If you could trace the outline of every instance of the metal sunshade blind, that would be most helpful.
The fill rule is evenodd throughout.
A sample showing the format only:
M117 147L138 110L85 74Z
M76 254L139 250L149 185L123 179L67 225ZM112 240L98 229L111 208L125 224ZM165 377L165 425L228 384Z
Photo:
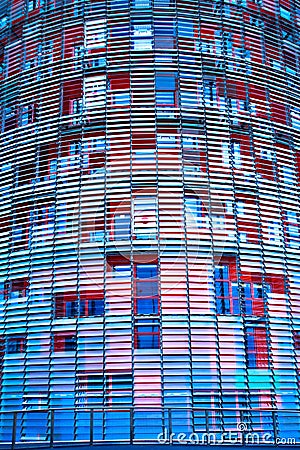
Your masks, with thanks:
M298 43L299 5L296 1L280 0L215 2L176 0L91 1L17 0L10 5L0 3L0 48L2 113L0 210L1 306L3 313L0 343L1 406L7 413L0 422L2 440L10 440L14 409L16 440L112 440L155 439L165 426L175 433L227 432L244 422L247 429L263 434L271 428L274 436L297 438L297 415L298 405L299 297L298 257L299 241L299 116Z

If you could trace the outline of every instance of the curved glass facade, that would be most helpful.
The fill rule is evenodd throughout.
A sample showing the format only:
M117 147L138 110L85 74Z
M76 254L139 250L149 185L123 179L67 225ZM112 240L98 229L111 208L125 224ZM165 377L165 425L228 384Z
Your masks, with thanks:
M97 412L99 439L127 437L129 415L126 408L133 407L135 438L155 437L164 427L165 414L160 408L172 408L174 432L235 429L244 408L246 423L260 433L269 431L277 409L276 425L279 435L299 438L299 418L283 410L299 410L300 293L299 230L300 117L299 70L300 0L114 0L2 0L0 9L2 132L0 195L0 288L1 325L0 354L1 402L3 411L22 410L18 417L21 439L46 439L50 417L47 408L77 408L77 412L64 410L56 411L55 438L79 439L85 434L85 407L106 408L105 412ZM9 414L0 420L2 439L7 439L11 432ZM35 420L30 420L27 411L37 410Z

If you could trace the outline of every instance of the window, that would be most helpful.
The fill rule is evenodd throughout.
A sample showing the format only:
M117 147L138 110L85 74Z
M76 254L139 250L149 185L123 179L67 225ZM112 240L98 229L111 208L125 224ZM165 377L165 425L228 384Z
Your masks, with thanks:
M158 106L162 106L166 107L175 106L177 103L177 99L176 95L177 83L175 73L159 72L156 76L156 102Z
M52 205L50 199L49 204L36 205L35 209L30 211L30 217L32 226L31 233L32 241L35 241L35 245L43 245L47 239L52 239L54 234L55 222L55 207L52 200Z
M122 22L124 23L120 23L117 25L115 24L109 28L111 40L110 41L110 48L116 47L115 48L119 47L120 43L125 41L128 42L128 37L130 32L129 23L128 23ZM126 72L122 72L123 75ZM114 74L113 77L116 75L118 74ZM121 74L120 71L119 74Z
M133 395L132 387L133 389L132 382L132 374L113 374L106 377L106 387L109 405L116 405L125 404L131 407L132 401L132 393Z
M197 383L193 380L194 381L193 392L193 404L195 408L193 412L195 421L197 424L195 430L205 429L205 415L204 410L209 410L209 414L211 426L214 427L217 425L218 429L221 422L219 413L221 406L221 400L220 396L214 394L214 391L209 392L201 388L201 384ZM224 417L225 410L223 410L222 419L223 421ZM178 398L178 404L180 401Z
M283 183L290 185L295 185L296 183L296 176L295 171L293 167L286 166L282 166L282 169Z
M218 84L219 107L221 110L225 110L226 101L224 100L227 98L228 107L230 112L232 116L236 116L241 112L248 111L248 104L246 100L246 94L245 87L243 83L238 83L232 80L227 80L227 82L219 81ZM232 123L236 124L238 120L234 117L232 119Z
M222 230L223 231L227 229L227 225L226 220L222 212L219 213L223 215L219 215L217 211L216 210L216 214L213 214L212 219L212 227L214 231L218 230ZM228 234L229 236L229 233Z
M99 210L97 216L87 221L84 221L82 228L82 240L86 242L103 242L105 237L104 224L104 220L103 213Z
M9 354L13 354L24 353L25 349L26 341L24 336L18 336L14 335L16 336L11 336L7 337L6 346L6 353Z
M297 62L295 54L289 51L284 51L283 54L284 59L286 67L286 72L291 75L296 76L297 72Z
M164 130L162 129L157 135L157 145L158 153L164 154L173 155L178 157L179 149L179 147L178 136L174 135L170 135L170 131Z
M131 235L131 220L130 203L125 201L120 204L115 204L114 202L111 206L110 215L109 223L110 221L110 237L109 235L110 240L118 240L120 241L125 240L129 240Z
M273 220L268 222L268 238L269 242L273 243L276 245L280 245L282 241L281 236L281 226L279 221Z
M79 373L78 376L77 404L78 406L82 407L91 406L96 403L99 405L99 399L103 397L103 374L83 373L84 374Z
M64 115L81 114L83 110L83 101L82 96L83 90L82 79L74 79L70 81L65 81L63 84L63 95L62 114ZM71 121L71 124L75 125L79 121L80 117L74 117L74 122Z
M67 301L65 304L65 315L64 317L72 318L76 316L77 314L77 306L76 302L72 301Z
M80 317L95 316L103 316L104 314L104 300L103 293L99 292L101 293L94 291L96 292L84 292L80 293Z
M73 0L74 4L74 17L77 17L83 14L84 12L84 5L82 1L83 0Z
M98 391L98 394L103 394L103 378L102 374L92 374L86 373L80 374L79 372L79 384L78 389L79 391L83 390L94 391Z
M106 78L104 74L91 77L89 77L84 80L85 100L85 104L87 113L90 120L96 120L95 115L99 110L103 110L105 108L106 94L105 90L106 88Z
M16 221L12 228L12 238L13 246L15 249L20 248L26 248L28 244L28 224L24 222L20 219L20 220Z
M300 331L296 330L294 332L294 342L295 350L300 350Z
M80 166L81 150L82 146L81 145L81 141L77 140L78 141L71 141L68 145L68 151L64 152L59 162L60 168L65 171L78 169Z
M134 341L136 349L159 349L160 345L159 339L160 335L159 328L159 324L158 320L154 319L153 320L147 319L139 319L136 320Z
M245 314L248 315L260 316L264 316L264 301L263 288L261 284L251 283L243 283L241 287L242 295L244 297L245 305ZM270 291L270 286L266 285L265 287L266 291Z
M99 19L95 20L90 20L85 22L85 34L86 46L89 51L92 49L98 49L105 48L106 40L106 24L105 19Z
M41 8L45 5L45 0L28 0L28 12L30 12L36 9Z
M152 33L152 27L150 23L136 23L134 22L132 26L132 40L133 44L132 45L133 50L141 51L148 50L152 50L153 47L152 40L153 31Z
M112 205L111 217L110 240L129 240L132 233L134 239L157 239L157 212L156 197L149 195L142 195L134 197L132 204L124 202L116 205Z
M28 296L28 279L26 278L18 278L20 279L16 279L9 281L5 282L5 292L7 297L13 299L23 298Z
M130 239L131 231L131 218L129 213L122 213L116 212L114 215L114 221L113 238L116 240L126 240Z
M242 164L241 163L241 145L239 141L233 140L231 142L231 149L233 161L233 166L238 169L241 168Z
M56 232L58 236L58 237L63 236L70 232L71 232L72 228L71 213L69 206L66 202L62 202L62 203L56 205Z
M230 265L219 265L215 267L214 276L215 282L216 304L216 310L217 314L239 314L240 312L239 298L238 287L237 282L233 282L231 278L232 277Z
M28 247L28 234L29 222L28 224L29 217L28 206L25 204L16 205L13 216L12 233L12 244L14 248L20 250Z
M5 27L6 27L7 22L8 18L6 17L0 17L0 29L4 28Z
M73 56L74 58L79 59L84 55L84 46L80 44L74 44L73 49ZM76 61L75 64L77 63Z
M145 161L154 162L155 160L155 156L156 150L154 145L152 148L144 148L146 147L137 148L134 150L135 158L136 161Z
M198 82L187 76L181 76L181 84L180 97L181 107L185 109L197 109L199 105L202 108L202 83Z
M296 130L300 130L300 108L298 107L292 107L291 110L291 121L292 127L296 129Z
M133 0L134 4L134 7L140 9L147 8L145 9L150 8L151 4L150 0Z
M120 74L110 78L109 82L109 86L112 93L111 100L113 105L118 106L128 106L130 103L130 78L128 74Z
M263 289L263 285L252 281L247 282L242 280L240 282L240 289L238 289L236 266L229 264L223 264L215 267L214 277L215 279L216 303L217 314L240 314L252 316L264 316L264 291L267 293L271 291L271 287L269 284L265 284Z
M200 149L199 140L197 136L184 136L183 135L182 140L183 160L186 167L190 167L194 169L194 170L199 168L201 163L200 156Z
M291 247L298 248L300 244L299 235L299 223L298 216L297 212L293 211L285 211L285 215L284 220L285 230L287 245Z
M71 333L55 333L54 336L54 352L63 352L72 351L72 352L76 350L76 338L75 333L69 332Z
M112 268L113 277L116 278L130 278L131 276L131 266L129 265L113 265Z
M227 143L225 142L222 143L222 147L223 161L224 164L229 165L232 163L234 168L239 170L242 166L241 159L241 145L239 141L233 140L232 140L229 147Z
M280 6L280 16L285 19L287 20L291 20L291 15L290 11L282 6Z
M202 39L201 42L201 53L211 53L211 54L215 53L215 47L214 42L215 41L211 40ZM197 42L196 46L197 50L200 50L200 43Z
M20 125L23 126L34 123L36 116L35 105L33 104L29 104L31 105L26 105L22 107L21 108L21 114L20 121Z
M233 44L232 33L224 31L226 32L223 33L224 43L224 49L227 55L229 56L233 56L232 52L233 46Z
M84 55L84 46L79 44L75 44L73 48L73 54L74 62L73 64L74 70L79 70L82 68L82 64Z
M158 21L156 20L154 24L154 38L155 48L158 49L173 49L175 44L176 29L174 23L172 22L164 22Z
M5 106L4 111L4 122L5 120L4 130L5 132L11 130L15 129L17 121L17 110L16 106L11 104L10 106L9 104Z
M56 293L55 296L55 317L58 318L73 318L77 316L77 311L78 297L76 293L75 292L71 293L66 292L62 293Z
M75 125L80 123L81 118L79 117L82 113L83 111L83 99L81 98L76 98L78 99L74 99L70 100L70 114L75 115L78 117L73 117L72 122Z
M48 5L47 3L48 10L53 10L54 8L58 8L62 6L63 2L63 0L48 0Z
M266 423L272 423L272 414L271 410L273 409L273 402L272 393L271 389L268 393L265 389L263 385L261 385L259 390L258 388L256 392L251 393L250 400L250 405L251 403L250 409L251 413L248 420L254 425L256 429L263 429ZM287 407L280 405L280 394L277 399L278 407L284 409Z
M268 369L268 359L267 344L266 329L262 327L254 326L246 326L245 332L246 344L246 359L248 368L259 369Z
M154 0L154 7L157 8L166 8L173 7L174 5L174 0Z
M35 177L35 162L33 161L28 161L27 157L25 161L20 161L18 165L17 166L17 171L16 184L19 186L23 186L31 183Z
M178 37L187 38L191 39L194 38L194 24L191 20L180 18L178 18Z
M240 200L236 202L236 210L237 214L240 218L245 217L246 213L245 215L245 202Z
M125 92L118 92L120 93L115 93L113 97L113 104L116 106L128 106L130 102L130 94Z
M42 52L42 60L43 64L47 64L51 65L53 62L53 41L51 40L49 41L44 42ZM48 74L51 75L52 73L52 67L49 67L48 70Z
M261 146L260 149L260 156L261 158L266 160L271 161L274 159L273 153L273 149L268 147L265 147Z
M48 400L48 396L46 391L45 390L41 390L41 391L37 390L33 395L25 393L23 397L23 409L29 410L32 409L38 409L47 408Z
M88 160L87 165L84 164L84 168L88 168L90 174L95 174L101 172L101 171L105 165L105 149L106 147L104 138L94 138L89 140L84 143L84 155L88 155L87 156ZM85 156L82 159L86 160Z
M8 216L0 216L0 236L2 240L2 243L6 238L7 242L9 240L10 232L10 216L6 215Z
M203 81L204 95L204 101L206 106L211 106L216 107L217 105L217 94L216 85L215 81L207 79Z
M40 181L45 181L52 180L55 178L57 170L57 159L56 150L51 148L46 144L42 144L39 149L38 164L38 177Z
M135 314L139 315L143 315L150 314L157 315L159 310L158 293L158 271L157 264L136 264L134 268L135 270L134 284L135 298Z
M231 391L229 395L224 395L222 399L222 403L223 415L222 420L226 430L231 430L234 423L238 423L244 419L241 413L241 410L247 410L247 396L238 391ZM216 412L218 416L218 412L216 411Z
M200 198L196 196L191 196L187 195L186 197L185 195L185 209L187 226L190 227L202 227L203 225L203 206L202 202Z
M102 292L93 291L91 292L80 292L79 309L79 317L96 316L102 316L104 313L104 298ZM74 292L55 293L55 314L56 318L73 318L78 316L78 295Z
M222 148L223 164L228 165L230 165L230 160L231 150L227 143L228 142L222 142Z
M128 8L128 0L110 0L110 8L112 11L115 10L120 10Z
M133 201L133 215L134 219L133 228L133 235L134 239L157 239L157 210L156 197L146 196L137 196Z
M132 150L135 156L135 161L146 161L153 162L155 161L156 147L156 141L155 134L148 133L144 132L142 133L138 133L134 132L132 135Z
M24 63L24 69L25 71L28 70L35 68L36 64L36 60L34 58L32 59L27 59Z

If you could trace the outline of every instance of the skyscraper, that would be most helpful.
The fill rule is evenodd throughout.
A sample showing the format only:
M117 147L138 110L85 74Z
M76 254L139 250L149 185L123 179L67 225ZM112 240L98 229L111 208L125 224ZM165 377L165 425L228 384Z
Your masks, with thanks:
M173 432L189 432L234 430L243 420L248 428L263 434L274 427L280 436L299 437L299 376L300 324L299 198L300 142L299 48L300 0L41 0L2 0L0 8L2 130L0 195L1 321L0 355L1 401L1 437L7 440L11 434L11 410L23 410L17 416L17 439L49 439L50 408L54 408L55 439L85 439L88 414L83 408L95 407L95 439L126 439L131 421L135 439L155 438L171 415Z

